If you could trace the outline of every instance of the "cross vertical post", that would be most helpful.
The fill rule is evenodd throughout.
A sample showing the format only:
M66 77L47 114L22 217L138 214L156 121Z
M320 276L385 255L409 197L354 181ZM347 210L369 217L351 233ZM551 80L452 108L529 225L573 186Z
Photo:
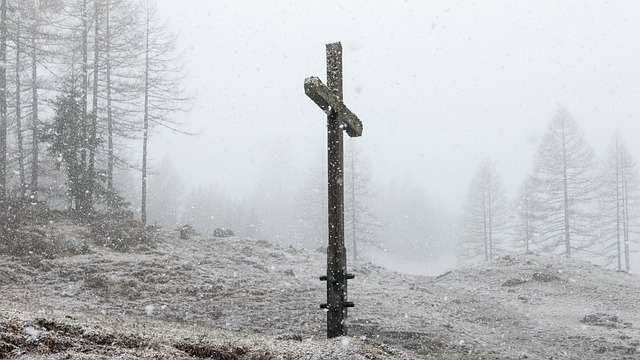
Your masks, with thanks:
M327 303L320 306L327 310L327 337L332 338L347 335L347 308L354 306L352 302L347 301L347 279L353 279L354 275L347 273L346 249L344 243L344 186L343 163L343 129L352 137L360 136L362 132L362 122L343 104L342 77L342 45L338 42L326 44L327 70L327 83L326 87L316 76L305 79L305 93L323 110L327 113L328 185L328 228L327 273L319 279L327 281Z
M344 220L343 153L343 134L338 112L332 111L327 116L328 168L328 237L327 260L327 304L329 305L327 315L327 334L329 338L346 335L347 308L343 306L347 296L347 283L343 278L346 271L346 250L344 246ZM340 43L326 44L327 72L327 87L339 100L343 100L342 75L342 48Z

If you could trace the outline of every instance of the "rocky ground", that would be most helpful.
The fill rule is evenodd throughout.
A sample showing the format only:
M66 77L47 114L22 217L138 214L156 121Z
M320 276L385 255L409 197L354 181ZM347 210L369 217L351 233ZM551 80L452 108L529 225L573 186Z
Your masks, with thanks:
M53 254L0 255L0 358L84 359L117 358L318 359L640 359L640 279L635 275L603 269L584 262L539 255L517 255L431 277L400 274L363 261L348 265L357 277L349 283L349 299L357 304L349 312L349 337L325 340L325 314L318 306L325 301L325 284L317 279L324 272L326 259L323 253L235 237L219 238L192 234L185 240L177 232L157 230L149 240L121 252L94 242L95 231L70 222L53 222L28 229L54 244L46 248L68 248Z

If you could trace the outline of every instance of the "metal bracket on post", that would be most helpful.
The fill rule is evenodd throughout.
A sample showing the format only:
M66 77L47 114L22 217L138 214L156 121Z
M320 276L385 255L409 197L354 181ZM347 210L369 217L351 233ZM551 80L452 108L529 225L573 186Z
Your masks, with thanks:
M347 308L354 307L353 302L347 300L347 280L355 278L355 275L346 273L343 269L338 269L334 271L328 270L326 275L321 276L320 279L327 282L327 303L319 306L327 311L327 337L330 338L347 335Z
M336 271L333 276L325 275L320 276L319 279L322 281L327 281L329 286L334 286L340 288L344 286L346 289L346 280L353 279L355 278L355 275L351 273L344 273L344 271ZM337 305L330 306L327 304L320 304L320 309L326 309L329 311L333 311L337 312L343 310L340 308L348 308L356 306L352 301L346 301L346 299L342 299L342 301Z

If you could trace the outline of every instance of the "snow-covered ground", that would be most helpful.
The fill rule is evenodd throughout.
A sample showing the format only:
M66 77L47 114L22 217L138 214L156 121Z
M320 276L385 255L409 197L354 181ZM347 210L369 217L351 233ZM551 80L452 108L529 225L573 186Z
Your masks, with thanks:
M325 284L317 278L325 271L326 258L322 253L277 245L265 241L204 236L180 239L177 233L159 231L156 245L141 245L128 254L89 244L90 253L52 258L0 256L0 356L38 358L98 358L102 356L126 358L180 357L247 358L379 358L430 358L637 359L640 355L640 279L634 275L603 269L584 262L538 255L508 256L492 262L447 272L434 277L399 273L368 262L350 262L350 269L357 277L349 282L349 298L356 306L349 310L349 337L325 341L326 315L318 306L325 301Z

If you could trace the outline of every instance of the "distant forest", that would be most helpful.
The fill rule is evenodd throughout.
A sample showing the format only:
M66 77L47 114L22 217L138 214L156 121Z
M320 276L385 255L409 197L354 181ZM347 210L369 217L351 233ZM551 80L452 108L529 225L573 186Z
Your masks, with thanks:
M626 271L630 271L632 253L637 253L640 242L640 195L637 163L625 145L621 135L616 133L612 135L606 158L598 163L593 149L579 129L578 122L567 110L561 108L550 122L535 156L532 171L520 187L516 198L509 202L500 176L491 160L487 159L480 164L469 186L459 237L460 249L459 255L462 261L491 260L508 253L521 252L540 252L585 259Z

